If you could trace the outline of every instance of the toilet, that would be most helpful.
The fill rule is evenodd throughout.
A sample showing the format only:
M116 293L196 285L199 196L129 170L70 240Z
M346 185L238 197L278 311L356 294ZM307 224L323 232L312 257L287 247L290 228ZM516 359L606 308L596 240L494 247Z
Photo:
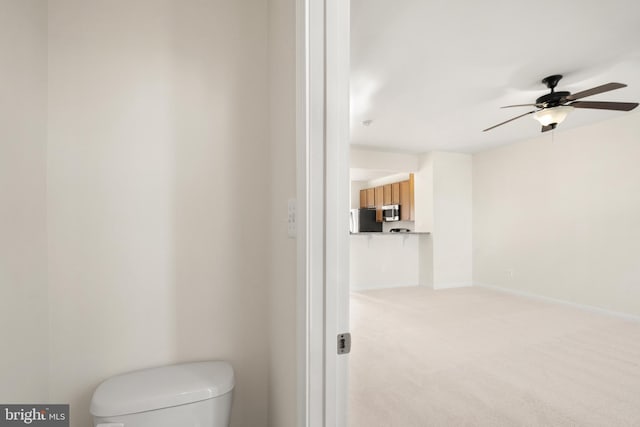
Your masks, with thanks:
M115 376L106 380L97 387L92 397L90 409L94 427L229 427L234 379L234 373L230 363L222 361L206 361L204 362L187 363L142 370Z

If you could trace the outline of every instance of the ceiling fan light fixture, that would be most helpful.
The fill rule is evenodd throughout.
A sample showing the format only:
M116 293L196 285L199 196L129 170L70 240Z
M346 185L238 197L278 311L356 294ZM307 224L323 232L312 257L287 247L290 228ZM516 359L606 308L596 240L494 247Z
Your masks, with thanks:
M533 118L537 120L542 126L548 126L554 124L559 124L563 122L567 116L575 107L569 106L555 106L557 107L545 108L538 111L533 114Z

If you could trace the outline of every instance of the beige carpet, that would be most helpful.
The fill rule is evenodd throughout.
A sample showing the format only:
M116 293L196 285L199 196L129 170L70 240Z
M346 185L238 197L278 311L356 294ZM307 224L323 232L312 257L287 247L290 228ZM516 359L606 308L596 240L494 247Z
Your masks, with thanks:
M349 410L351 427L476 426L640 426L640 323L583 310L480 288L469 288L434 291L422 288L400 288L351 293L351 327L353 338L350 365L350 395Z

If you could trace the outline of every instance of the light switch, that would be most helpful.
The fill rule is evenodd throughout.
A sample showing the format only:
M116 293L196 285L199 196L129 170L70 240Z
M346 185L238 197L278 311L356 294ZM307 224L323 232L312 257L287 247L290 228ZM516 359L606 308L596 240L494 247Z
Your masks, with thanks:
M289 238L296 238L296 199L288 199L288 216L287 220L288 230L287 230Z

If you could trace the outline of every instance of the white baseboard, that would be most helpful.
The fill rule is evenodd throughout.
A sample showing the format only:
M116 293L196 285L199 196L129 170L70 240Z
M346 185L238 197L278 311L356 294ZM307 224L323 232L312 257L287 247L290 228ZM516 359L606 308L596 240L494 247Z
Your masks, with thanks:
M473 282L453 282L451 283L436 283L432 286L434 290L447 289L469 287L473 286Z
M420 285L411 283L407 284L406 283L402 284L394 283L383 283L381 284L362 284L350 285L350 291L363 291L381 289L401 288L410 287L417 287Z
M524 291L511 289L493 285L478 282L474 282L473 285L479 287L506 293L514 295L538 300L558 304L569 306L580 309L615 317L640 322L640 315L638 315L610 310L594 306L558 299Z

